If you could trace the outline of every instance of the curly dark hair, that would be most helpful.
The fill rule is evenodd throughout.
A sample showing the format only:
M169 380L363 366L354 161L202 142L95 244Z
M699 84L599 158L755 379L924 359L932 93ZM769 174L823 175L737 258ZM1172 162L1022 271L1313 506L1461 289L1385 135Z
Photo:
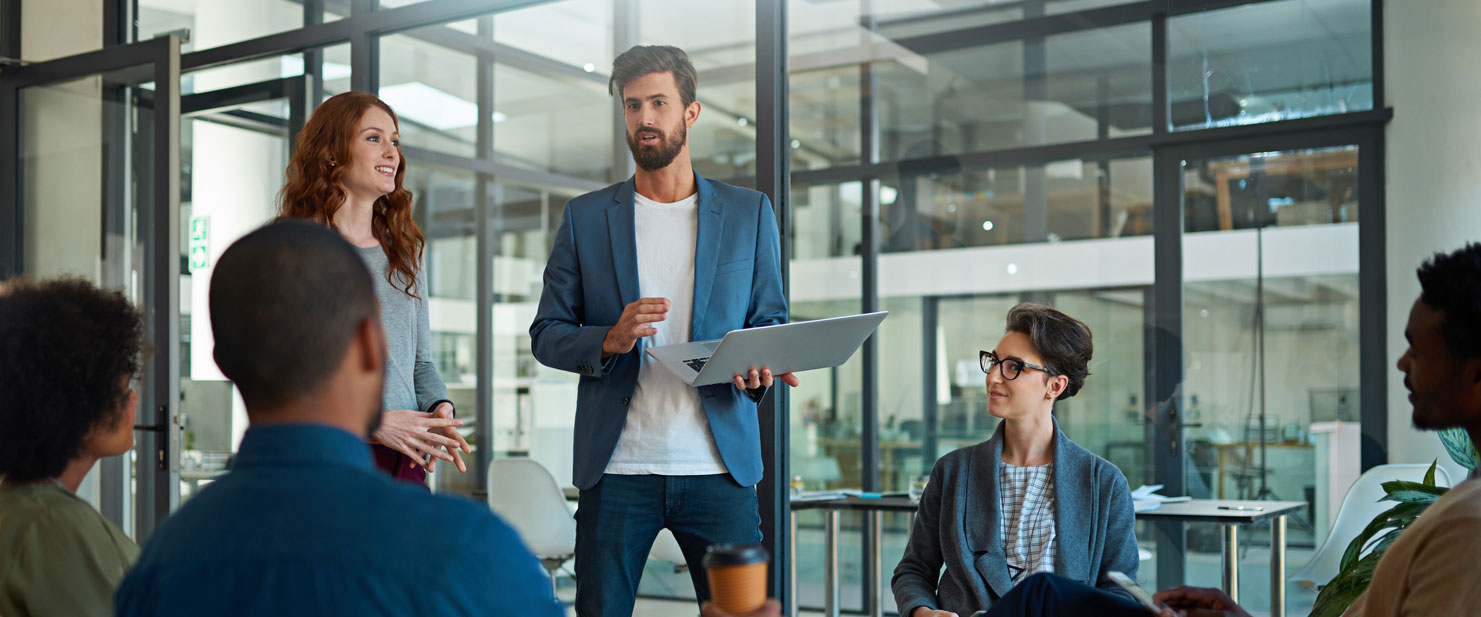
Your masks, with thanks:
M1081 321L1049 306L1031 303L1021 303L1011 309L1007 317L1007 331L1021 333L1028 336L1035 351L1040 355L1047 366L1068 378L1068 385L1056 400L1064 400L1072 397L1080 391L1089 373L1088 368L1093 352L1093 338L1089 327Z
M81 278L57 278L39 281L16 279L0 283L0 475L21 482L57 477L79 452L93 429L110 427L121 419L129 390L124 380L137 374L145 348L144 325L141 314L120 292L103 290Z
M1417 274L1421 287L1420 301L1429 307L1443 313L1441 331L1452 353L1461 358L1481 358L1481 291L1481 243L1468 243L1463 248L1448 254L1438 253L1420 267Z

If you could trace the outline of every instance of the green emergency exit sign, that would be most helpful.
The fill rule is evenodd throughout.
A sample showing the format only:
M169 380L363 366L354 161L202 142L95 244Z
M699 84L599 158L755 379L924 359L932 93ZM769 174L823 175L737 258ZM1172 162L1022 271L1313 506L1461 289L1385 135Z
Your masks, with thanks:
M190 221L190 233L188 247L189 268L192 272L204 269L210 266L209 239L209 217L192 217Z

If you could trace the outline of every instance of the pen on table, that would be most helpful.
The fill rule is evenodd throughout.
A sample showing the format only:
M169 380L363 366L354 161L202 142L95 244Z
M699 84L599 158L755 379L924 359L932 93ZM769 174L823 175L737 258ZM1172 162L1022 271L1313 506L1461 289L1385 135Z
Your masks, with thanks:
M1232 506L1228 505L1221 505L1217 508L1222 510L1243 511L1262 511L1264 507L1254 506L1242 506L1236 505Z

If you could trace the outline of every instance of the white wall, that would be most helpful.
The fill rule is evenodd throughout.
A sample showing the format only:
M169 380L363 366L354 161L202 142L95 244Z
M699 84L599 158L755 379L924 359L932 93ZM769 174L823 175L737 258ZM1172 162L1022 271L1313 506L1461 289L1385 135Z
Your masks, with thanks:
M25 61L36 62L101 49L103 45L103 16L105 0L22 0L22 19L21 56Z
M1420 289L1414 272L1421 262L1436 252L1454 250L1466 242L1481 240L1481 183L1476 176L1481 164L1481 82L1475 79L1475 59L1481 55L1481 39L1475 35L1481 24L1481 4L1471 0L1430 0L1418 3L1385 3L1384 44L1386 105L1394 108L1394 117L1387 129L1386 193L1388 358L1395 361L1406 348L1403 332L1410 308ZM1450 461L1433 433L1415 431L1410 420L1410 407L1400 374L1395 369L1389 376L1389 461L1396 463L1428 463L1437 456L1457 480L1461 469Z

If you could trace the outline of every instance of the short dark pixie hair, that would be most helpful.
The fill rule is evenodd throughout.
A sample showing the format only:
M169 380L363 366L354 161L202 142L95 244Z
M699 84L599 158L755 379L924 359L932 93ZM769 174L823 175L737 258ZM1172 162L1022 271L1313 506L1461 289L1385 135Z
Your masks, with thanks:
M686 108L696 100L697 72L686 52L675 46L635 46L620 55L614 60L611 78L609 80L609 94L621 99L625 85L633 80L652 73L672 72L678 89L682 104Z
M1007 317L1007 331L1021 333L1028 336L1034 349L1041 357L1046 366L1068 377L1068 386L1058 397L1058 401L1070 398L1080 391L1089 373L1088 368L1093 352L1092 332L1085 323L1049 306L1031 303L1021 303L1010 310Z
M137 374L145 348L144 325L141 313L118 291L106 291L83 279L70 277L36 281L17 279L0 283L0 475L14 481L26 482L58 477L78 455L91 432L110 429L123 419L123 407L130 393L124 380Z
M1427 306L1443 313L1441 332L1453 354L1462 358L1481 358L1481 243L1468 243L1464 247L1449 254L1438 253L1419 267L1417 274L1421 287L1420 301Z

